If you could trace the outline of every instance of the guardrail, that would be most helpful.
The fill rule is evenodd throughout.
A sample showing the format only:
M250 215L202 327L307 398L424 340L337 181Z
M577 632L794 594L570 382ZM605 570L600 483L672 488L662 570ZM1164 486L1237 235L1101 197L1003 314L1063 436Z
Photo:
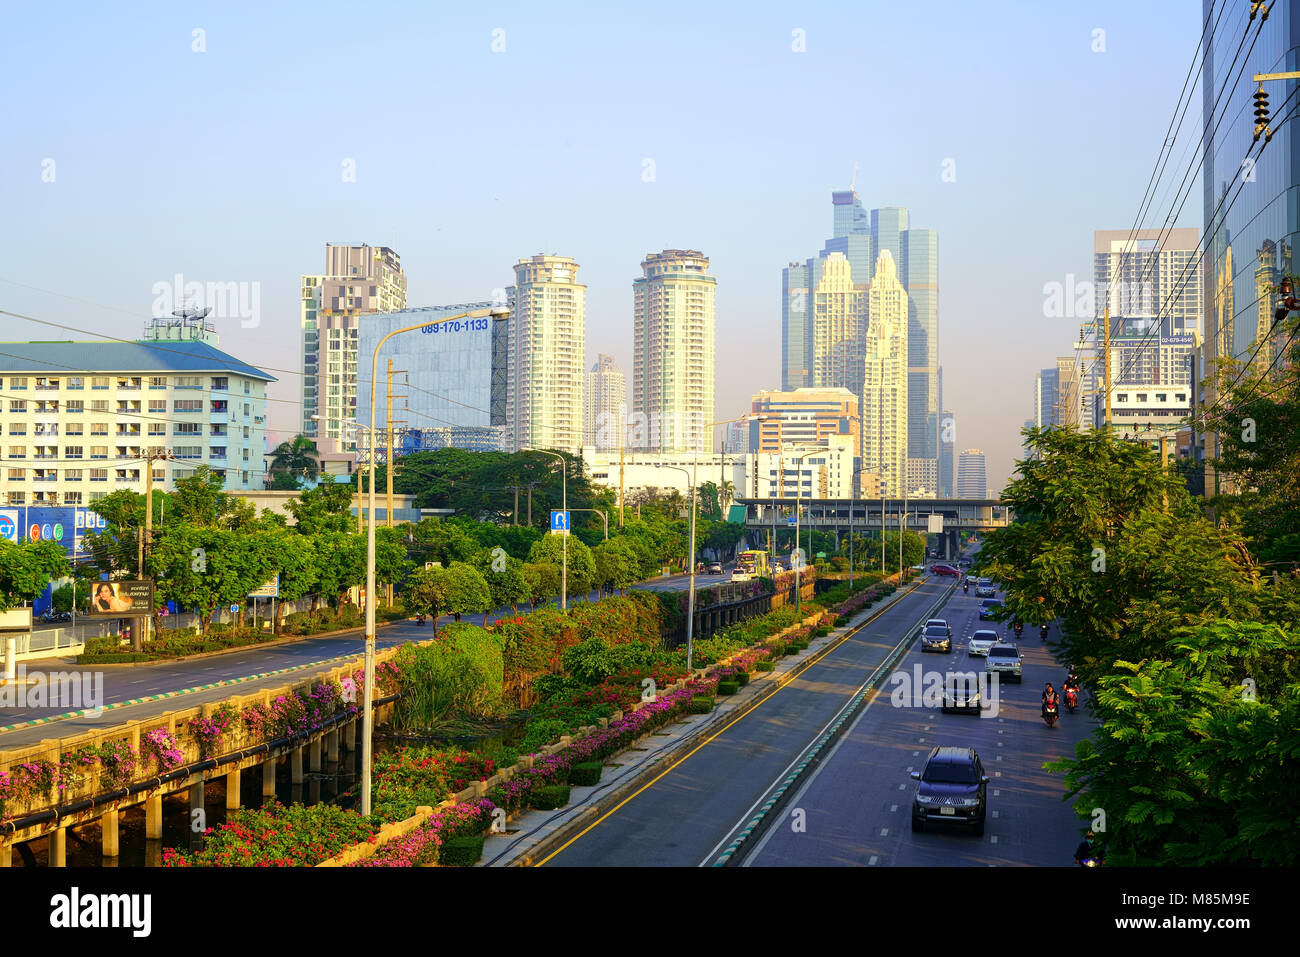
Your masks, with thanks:
M71 629L55 628L18 636L16 638L14 660L16 662L52 657L65 657L81 654L84 649L84 638ZM7 642L0 640L0 662L7 666Z

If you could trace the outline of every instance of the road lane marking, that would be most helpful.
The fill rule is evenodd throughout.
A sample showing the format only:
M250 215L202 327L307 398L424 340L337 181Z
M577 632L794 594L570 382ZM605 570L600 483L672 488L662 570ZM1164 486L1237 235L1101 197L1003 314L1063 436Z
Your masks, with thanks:
M897 804L894 804L890 806L890 813L895 812L899 809Z
M878 855L872 855L867 862L869 866L876 866L878 859Z

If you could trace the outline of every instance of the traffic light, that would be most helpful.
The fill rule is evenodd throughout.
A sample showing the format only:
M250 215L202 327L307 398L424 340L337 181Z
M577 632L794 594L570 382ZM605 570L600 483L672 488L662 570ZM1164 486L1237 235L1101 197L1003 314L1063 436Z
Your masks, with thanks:
M1261 85L1254 95L1256 123L1254 133L1253 140L1257 141L1262 133L1264 133L1266 142L1271 141L1272 132L1268 125L1269 121L1269 112L1268 95Z

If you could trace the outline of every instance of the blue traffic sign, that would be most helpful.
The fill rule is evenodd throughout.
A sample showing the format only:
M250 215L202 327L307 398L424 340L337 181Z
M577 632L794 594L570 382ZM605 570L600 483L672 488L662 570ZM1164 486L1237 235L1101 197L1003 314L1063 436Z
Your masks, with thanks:
M16 540L17 534L16 524L13 519L6 515L0 515L0 536L12 542Z
M552 531L563 532L568 532L570 529L570 515L569 511L555 510L551 512L551 522L550 527Z

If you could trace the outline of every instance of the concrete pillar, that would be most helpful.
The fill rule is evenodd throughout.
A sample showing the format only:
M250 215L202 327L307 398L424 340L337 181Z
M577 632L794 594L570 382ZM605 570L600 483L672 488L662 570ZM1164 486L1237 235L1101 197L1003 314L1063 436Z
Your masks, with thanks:
M353 720L346 723L343 733L343 748L349 752L355 752L355 743L357 731L357 721Z
M308 761L310 772L318 773L322 771L321 763L322 749L320 736L316 736L308 745Z
M276 759L273 757L262 763L262 795L264 799L274 799L276 796Z
M190 786L188 794L190 811L189 826L192 833L196 819L205 826L199 830L206 829L206 823L203 819L203 814L195 816L194 811L204 812L204 782L200 780Z
M238 767L228 772L225 777L226 787L226 795L225 806L228 811L238 810L241 806L241 771Z
M161 840L163 835L163 797L160 793L146 799L145 804L146 828L146 840Z
M301 785L304 780L302 747L296 747L290 753L290 773L291 783L295 785Z
M0 842L0 868L7 868L11 866L12 845L4 842Z
M326 758L327 763L332 764L337 764L339 760L339 730L336 728L326 734L325 738Z
M106 812L101 818L102 832L102 858L116 860L120 853L119 832L119 811L114 809Z
M50 867L66 867L66 827L57 827L50 835L48 862Z

